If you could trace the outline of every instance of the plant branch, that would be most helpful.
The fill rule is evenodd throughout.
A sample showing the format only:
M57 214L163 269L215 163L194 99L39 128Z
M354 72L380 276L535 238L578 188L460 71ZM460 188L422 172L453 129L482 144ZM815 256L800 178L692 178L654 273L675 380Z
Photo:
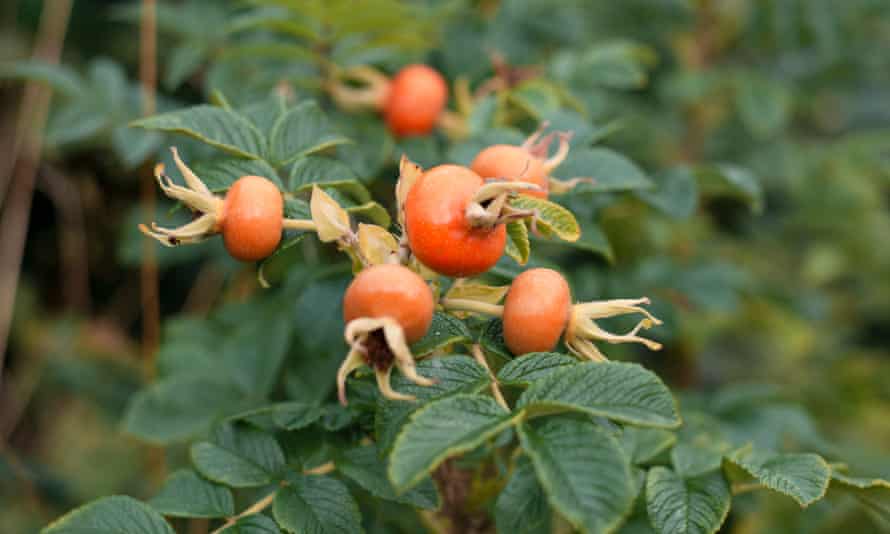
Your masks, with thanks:
M52 94L50 89L36 82L29 82L26 87L18 123L17 134L12 150L10 172L0 175L4 181L14 177L0 222L0 384L2 384L2 372L18 283L38 165L43 145L43 134ZM46 3L42 14L34 56L50 63L58 63L67 29L72 0L55 0ZM17 158L19 151L23 152L21 158Z

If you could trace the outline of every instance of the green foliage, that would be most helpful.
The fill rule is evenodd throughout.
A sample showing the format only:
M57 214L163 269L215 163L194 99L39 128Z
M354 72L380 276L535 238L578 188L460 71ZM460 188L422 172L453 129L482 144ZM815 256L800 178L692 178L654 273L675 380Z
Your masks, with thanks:
M545 120L553 131L572 131L569 154L552 172L554 179L591 178L570 191L543 199L520 195L509 198L509 208L536 213L536 221L508 223L505 256L481 281L504 284L528 267L547 266L565 271L576 302L649 296L663 324L643 324L666 349L656 358L626 345L599 343L610 362L581 361L560 345L551 351L513 356L504 343L502 321L437 308L426 336L410 345L420 375L434 382L422 387L394 369L391 389L414 400L389 400L374 386L375 374L364 367L347 379L347 407L335 402L336 367L349 348L343 343L342 293L362 261L349 237L322 244L310 230L286 230L277 250L250 273L208 245L159 253L164 285L174 285L192 263L223 278L209 314L166 318L154 379L128 398L120 427L125 434L166 449L172 471L157 491L129 490L146 498L105 497L72 511L44 529L45 533L172 533L196 517L228 533L316 533L459 531L467 517L501 533L632 532L711 534L724 529L807 532L809 517L863 531L890 525L890 484L884 479L847 476L843 460L866 472L887 473L882 418L889 405L884 387L890 256L881 245L890 227L886 148L890 115L876 103L888 100L887 9L875 2L696 2L526 1L474 2L310 0L160 2L162 92L158 115L140 118L142 93L121 62L93 59L82 69L21 60L0 66L2 79L40 81L57 93L47 130L47 157L61 163L104 149L114 155L116 171L159 160L181 182L161 145L173 145L214 194L222 196L240 175L263 175L282 189L287 219L313 220L312 192L319 187L355 222L371 222L400 236L393 188L402 154L423 166L470 162L481 149L496 143L520 144ZM450 109L462 128L399 140L375 113L350 111L331 98L331 84L348 68L369 65L388 75L415 61L430 64L445 74L452 89ZM131 266L142 261L141 239L127 220L119 252ZM594 317L598 329L624 333L634 326L620 318ZM454 282L425 272L437 298ZM136 23L138 9L116 9L118 19ZM779 387L727 385L768 378ZM160 224L185 213L162 208Z

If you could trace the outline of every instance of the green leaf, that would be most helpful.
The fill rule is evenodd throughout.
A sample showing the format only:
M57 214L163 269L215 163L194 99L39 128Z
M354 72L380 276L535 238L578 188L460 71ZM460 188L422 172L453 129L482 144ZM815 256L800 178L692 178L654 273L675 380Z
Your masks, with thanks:
M677 428L681 423L675 401L668 389L656 375L637 364L620 362L584 362L572 367L555 371L532 384L519 399L518 405L533 414L566 411L577 411L605 417L633 425L667 428Z
M493 354L507 363L513 359L513 355L506 346L503 334L503 324L501 318L493 318L486 323L479 337L479 342L486 354Z
M273 514L276 520L283 529L294 534L347 534L364 532L358 507L354 500L343 483L327 476L298 476L292 477L288 486L278 491L273 504Z
M402 491L414 486L448 457L471 450L498 434L513 423L516 416L501 407L492 398L472 395L458 395L432 402L414 413L409 421L396 438L390 458L389 477L398 490Z
M831 474L831 468L823 458L815 454L779 454L745 448L726 456L723 464L740 469L743 473L752 477L765 487L792 497L802 507L806 507L822 498L827 490Z
M687 478L702 475L720 469L724 452L717 443L699 443L700 439L694 443L681 442L676 445L671 452L671 460L676 472Z
M201 39L190 39L172 49L168 54L164 72L163 83L164 88L171 92L175 90L187 79L196 72L208 57L210 50L209 43Z
M308 156L297 159L293 164L290 171L287 188L291 192L311 191L313 185L318 185L339 190L353 198L356 202L365 203L372 200L369 192L359 180L357 175L345 164L332 158L317 156Z
M411 346L412 353L416 356L422 356L441 349L456 343L468 343L472 341L472 334L462 320L445 313L436 312L434 313L431 325L425 336Z
M222 530L227 534L280 534L280 530L276 523L269 517L259 514L255 514L238 520L235 524Z
M147 129L182 134L239 157L259 160L265 151L266 142L260 132L247 120L237 113L220 108L207 105L201 105L190 108L166 113L133 122L131 126Z
M572 194L579 194L583 192L615 192L650 188L654 184L637 165L622 155L609 149L601 148L583 148L573 150L565 162L554 171L554 175L559 178L569 179L577 177L586 177L593 178L595 182L591 184L582 184L575 188Z
M387 476L386 461L379 453L377 446L373 444L369 446L354 447L339 453L335 462L339 472L351 479L378 498L402 503L422 509L435 509L439 507L439 496L435 486L430 478L425 479L414 488L402 494L397 494L391 482Z
M579 222L581 230L581 236L577 241L571 242L566 242L564 245L577 249L598 254L610 262L614 260L614 252L607 236L600 226L595 221L582 219Z
M853 477L839 473L835 469L832 473L831 489L835 491L841 491L855 497L875 519L878 523L884 526L890 526L890 481L881 479Z
M629 426L623 429L620 440L623 448L634 464L643 464L652 461L674 445L677 439L674 433L662 429L633 427Z
M538 229L545 234L554 234L562 240L571 242L576 241L581 237L581 231L577 221L572 213L562 206L553 202L539 198L526 195L519 195L515 198L508 202L513 208L536 211Z
M380 398L375 417L375 428L378 445L385 454L391 448L398 434L411 415L427 401L444 398L452 395L476 393L487 387L490 383L489 373L471 357L463 355L450 355L446 357L428 359L418 362L417 371L420 375L433 379L437 383L426 387L415 385L400 374L393 376L393 389L416 397L418 401L391 401Z
M649 472L646 485L646 497L648 514L656 532L666 534L713 534L718 531L728 514L731 502L731 495L729 487L722 474L717 472L694 478L684 478L668 468L662 467L654 467Z
M198 476L194 471L186 469L176 471L168 477L161 489L149 502L152 507L166 516L179 517L212 518L234 516L234 503L230 489L212 483Z
M300 251L294 247L305 238L308 232L300 232L299 234L286 238L272 254L261 262L257 271L258 281L263 288L268 288L278 285L290 272ZM307 204L303 201L298 199L287 199L285 206L285 216L289 218L308 219L312 218L308 212L308 204L305 213L300 203ZM299 216L295 217L293 211L299 211ZM291 206L290 214L288 207Z
M556 416L545 419L540 423L526 423L519 428L519 436L523 449L530 457L551 505L558 511L576 528L587 533L608 532L614 530L629 513L635 497L635 490L628 460L616 440L592 421L568 416Z
M66 514L43 529L41 534L117 534L138 532L140 534L175 534L173 530L160 514L144 503L127 496L109 496L89 503Z
M307 101L292 108L278 118L272 128L269 139L270 147L270 159L277 165L286 165L300 157L316 153L335 146L350 142L345 138L332 132L328 125L327 119L322 111L315 102Z
M358 205L345 207L346 212L353 216L365 218L373 223L388 229L392 221L389 212L380 204L374 201Z
M658 173L654 177L655 189L637 191L637 196L666 215L678 219L686 219L693 215L696 209L698 201L698 188L694 173L687 167L674 167Z
M72 69L66 65L60 65L40 60L32 59L7 63L0 65L0 79L10 79L31 80L43 83L62 94L69 97L83 96L87 89L85 81Z
M578 359L565 354L549 352L537 352L521 356L507 362L498 373L497 378L499 382L508 385L517 385L528 386L533 382L546 376L554 371L578 364Z
M274 482L285 463L284 454L274 437L262 431L249 427L237 427L233 425L222 425L216 431L213 442L199 442L192 445L190 452L192 461L199 473L210 480L233 487L256 487Z
M127 170L131 170L139 166L155 154L161 146L162 136L155 132L140 131L126 126L120 126L112 130L110 144L116 156Z
M792 95L786 87L778 82L755 75L745 75L737 77L736 84L735 104L742 122L753 135L761 139L766 139L780 132L788 122L791 114L792 104Z
M246 159L238 157L221 157L208 161L198 162L193 167L195 174L200 177L212 192L220 193L228 190L235 181L244 176L250 175L264 177L276 184L280 188L284 188L277 172L265 161L261 159Z
M560 106L560 100L559 95L553 86L546 82L539 80L535 80L523 83L518 87L507 93L507 98L514 104L533 117L540 120L545 116L557 110Z
M695 168L695 173L700 187L704 195L723 196L738 198L747 203L756 214L763 209L763 192L762 187L753 173L746 169L726 164L717 165L701 165Z
M125 431L147 442L164 445L191 437L207 429L212 421L222 413L235 409L243 402L243 393L235 385L203 376L176 376L155 383L133 396L128 405L122 425Z
M505 253L515 260L519 265L525 265L528 261L531 251L528 230L524 223L520 222L511 222L506 225L507 235L508 238L505 249Z
M494 516L498 534L549 534L551 523L551 512L545 493L538 480L532 464L527 456L521 456L517 461L516 465L508 482L498 497L495 505Z
M298 402L282 402L234 415L228 419L234 421L241 420L265 428L279 428L285 430L295 430L306 427L316 422L322 415L322 409L316 405Z

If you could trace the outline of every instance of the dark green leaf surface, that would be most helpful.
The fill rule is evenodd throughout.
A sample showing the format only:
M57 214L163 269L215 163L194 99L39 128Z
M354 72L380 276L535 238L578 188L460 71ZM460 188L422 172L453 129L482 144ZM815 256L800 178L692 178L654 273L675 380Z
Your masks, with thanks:
M539 423L528 423L521 426L519 434L523 449L531 458L537 474L551 505L563 515L574 526L586 534L613 531L629 513L635 497L635 492L628 459L615 439L589 420L567 416L554 416L546 419Z
M71 511L42 530L42 534L173 534L173 530L160 514L147 505L130 497L124 496L108 496Z
M331 131L326 118L316 103L311 101L302 103L291 109L277 119L270 133L269 140L269 159L279 165L286 165L301 156L310 155L341 144L348 143L347 139Z
M499 433L513 423L514 416L501 407L490 397L467 395L458 395L429 403L415 413L396 438L390 458L389 477L397 488L403 490L412 487L448 457L471 450Z
M566 162L554 171L554 175L559 178L568 179L579 177L590 177L596 182L591 185L581 184L576 188L575 192L614 192L648 188L653 186L652 182L637 165L625 157L611 150L603 148L573 149Z
M188 136L237 156L252 159L261 157L265 151L266 142L261 133L248 121L239 114L217 107L206 105L201 105L190 108L161 114L134 122L134 127L180 134Z
M204 479L191 470L179 470L170 475L158 493L148 502L152 507L166 516L206 518L227 517L234 515L234 503L230 489L215 484Z
M498 382L509 385L521 385L526 386L537 380L542 378L557 370L578 364L578 359L562 353L544 352L538 352L524 355L507 362L497 374Z
M433 317L431 325L426 335L411 346L412 353L416 356L422 356L456 343L467 343L472 341L472 334L462 320L450 315L444 313L436 312Z
M402 503L422 509L434 509L439 507L439 496L436 488L431 479L427 478L410 490L398 495L387 475L386 469L387 461L379 453L377 446L373 445L354 447L338 454L336 461L337 470L377 497Z
M693 478L684 478L666 467L654 467L649 472L646 485L646 499L648 513L653 526L658 534L713 534L719 530L730 510L731 498L729 486L720 471Z
M525 456L521 456L518 460L507 484L496 500L494 515L498 534L549 534L551 525L551 511L544 490L538 480L531 461Z
M634 463L643 464L651 461L676 444L676 435L672 432L663 429L635 427L629 426L624 428L621 434L620 441L625 451Z
M375 430L379 446L382 451L388 451L400 430L412 413L422 406L423 402L463 393L477 393L490 384L488 372L472 358L462 355L453 355L441 358L432 358L417 363L417 372L436 381L432 386L424 387L414 384L398 374L394 374L392 383L395 390L415 396L419 401L389 401L381 398L378 403L375 419Z
M617 362L586 362L566 369L555 371L532 384L519 399L518 405L533 413L540 413L566 411L578 411L605 417L633 425L672 428L679 426L681 422L674 399L666 387L655 374L636 364Z
M336 479L325 476L298 476L292 478L288 486L278 491L273 504L273 514L278 523L285 531L297 534L354 534L364 532L358 507L344 484Z
M136 394L130 401L122 424L124 431L151 443L166 444L182 440L195 435L206 429L219 414L235 409L242 404L243 394L239 387L202 376L177 376L158 382Z
M743 449L726 456L725 462L739 469L768 488L791 497L803 508L822 498L827 490L831 474L831 468L823 458L815 454L781 454Z
M198 472L205 477L216 482L234 487L254 487L268 484L275 480L285 463L283 452L273 436L257 429L226 424L219 427L215 433L213 442L197 442L191 448L191 458Z

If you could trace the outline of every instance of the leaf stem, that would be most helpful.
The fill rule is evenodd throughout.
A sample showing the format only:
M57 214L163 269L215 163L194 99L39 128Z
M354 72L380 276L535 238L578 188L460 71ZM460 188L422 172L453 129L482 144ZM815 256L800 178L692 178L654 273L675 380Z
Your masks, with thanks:
M501 305L487 303L469 299L442 298L441 302L442 306L449 311L466 311L501 317L503 313L503 306Z
M226 519L225 523L209 534L217 534L234 525L241 519L257 514L263 511L273 503L278 490L272 492L256 502L248 508L236 515ZM331 461L310 469L303 470L303 474L310 475L322 475L327 474L335 470L335 464ZM289 484L285 481L282 481L280 486L285 487Z
M737 495L750 492L759 490L764 488L764 486L757 482L751 482L749 483L738 483L733 485L731 489L733 495Z
M300 230L315 231L317 228L316 224L311 220L292 219L286 218L283 221L283 228L290 230Z
M471 352L475 360L485 368L491 379L491 388L493 396L498 404L510 413L511 409L503 396L496 378L489 365L479 344L474 344L471 348Z

